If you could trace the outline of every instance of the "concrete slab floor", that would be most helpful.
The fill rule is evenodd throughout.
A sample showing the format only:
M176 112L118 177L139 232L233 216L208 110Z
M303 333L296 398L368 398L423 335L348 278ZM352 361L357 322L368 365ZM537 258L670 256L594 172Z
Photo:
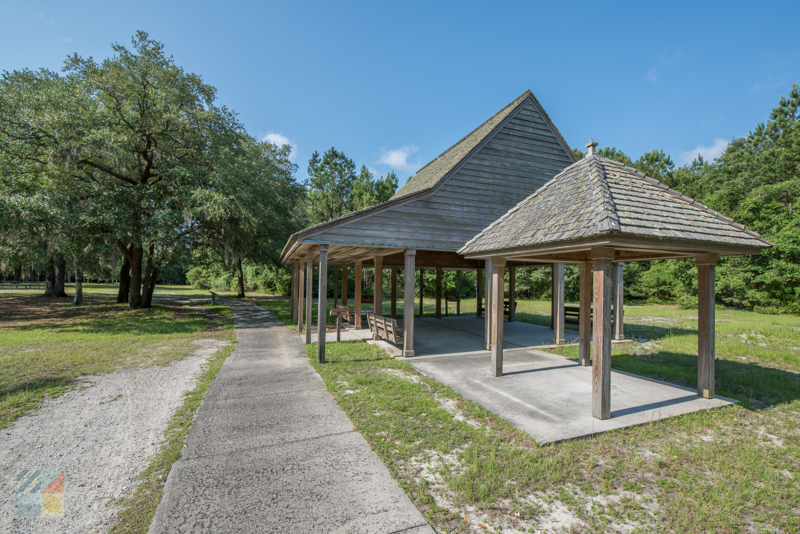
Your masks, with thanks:
M463 396L481 405L529 434L541 444L591 435L706 409L728 405L737 402L727 398L703 399L693 390L612 370L611 383L611 419L601 421L592 417L592 367L581 367L573 360L534 349L507 351L504 358L504 377L492 377L490 373L490 353L453 354L437 357L406 360L419 371L450 387Z

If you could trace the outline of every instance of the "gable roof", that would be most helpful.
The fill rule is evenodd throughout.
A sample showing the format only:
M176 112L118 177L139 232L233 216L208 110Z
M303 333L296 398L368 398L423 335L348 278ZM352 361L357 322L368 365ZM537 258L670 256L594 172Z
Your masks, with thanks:
M458 251L464 255L579 241L606 235L637 237L651 239L683 240L687 242L762 248L772 246L769 242L730 219L632 168L615 161L594 155L590 155L566 169L479 234Z
M392 196L390 200L398 199L414 193L433 188L444 180L450 172L454 169L501 126L503 122L530 98L542 114L544 119L572 159L575 160L570 148L537 100L531 91L527 90L513 101L478 127L419 170L414 176L410 177L406 184Z

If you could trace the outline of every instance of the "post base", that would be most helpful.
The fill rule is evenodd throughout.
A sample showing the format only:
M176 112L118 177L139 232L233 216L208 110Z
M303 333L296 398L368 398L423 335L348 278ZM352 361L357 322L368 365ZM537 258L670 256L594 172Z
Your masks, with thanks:
M415 351L411 350L405 350L403 354L404 357L414 357L415 355Z

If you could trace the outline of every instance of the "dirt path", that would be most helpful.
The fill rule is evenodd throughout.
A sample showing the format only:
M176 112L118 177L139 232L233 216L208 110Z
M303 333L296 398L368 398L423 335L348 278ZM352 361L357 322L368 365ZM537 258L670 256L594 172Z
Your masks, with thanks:
M155 452L167 424L183 401L183 394L191 389L207 358L228 343L211 339L194 341L199 346L192 356L163 367L124 370L105 375L82 378L80 387L46 403L32 415L19 419L10 427L0 431L0 532L106 532L114 520L116 508L108 504L135 489L134 477L144 469ZM17 473L27 469L64 470L64 517L18 517Z

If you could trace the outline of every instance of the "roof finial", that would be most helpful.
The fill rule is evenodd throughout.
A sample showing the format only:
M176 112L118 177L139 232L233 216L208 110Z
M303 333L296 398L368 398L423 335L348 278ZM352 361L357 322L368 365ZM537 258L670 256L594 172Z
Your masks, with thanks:
M587 156L591 156L595 154L595 150L599 143L594 140L595 139L590 139L590 140L585 146L587 147L588 151Z

